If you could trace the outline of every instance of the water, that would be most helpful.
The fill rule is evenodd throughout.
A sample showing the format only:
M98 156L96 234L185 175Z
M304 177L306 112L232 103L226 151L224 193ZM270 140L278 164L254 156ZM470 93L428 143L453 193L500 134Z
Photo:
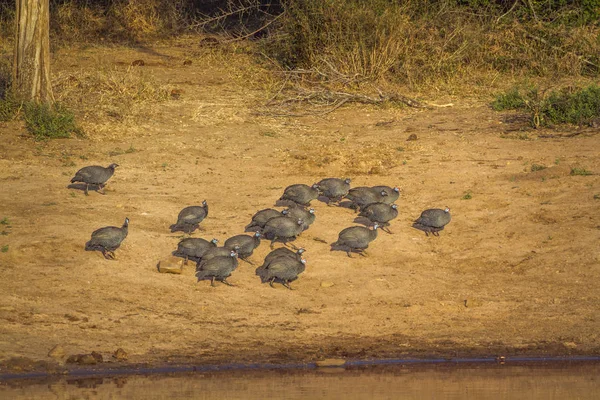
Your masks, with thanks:
M262 399L371 399L375 400L394 399L594 399L600 398L600 363L580 363L552 362L531 364L505 365L487 363L454 365L446 363L367 366L343 368L256 370L242 370L141 375L118 375L110 377L89 376L56 378L16 379L0 381L0 399L243 399L247 400Z

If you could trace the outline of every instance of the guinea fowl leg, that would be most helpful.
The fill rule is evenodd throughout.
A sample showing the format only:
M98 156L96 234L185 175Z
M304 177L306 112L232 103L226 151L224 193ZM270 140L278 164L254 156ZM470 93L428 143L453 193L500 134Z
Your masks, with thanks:
M249 264L254 266L255 264L246 258L243 258L241 257L239 258L248 263L249 263Z
M273 288L275 288L273 285L273 283L275 279L275 277L274 277L269 281L269 285Z
M271 241L270 246L271 249L274 249L274 245L275 241L277 238L275 235L274 237Z
M109 250L103 249L102 252L104 257L109 260L115 260L115 257L114 252L113 252Z
M290 286L289 281L283 281L282 285L283 283L283 287L284 286L290 290L295 290Z
M105 195L104 188L105 185L103 184L99 184L97 189L96 191L101 194L104 195Z
M348 257L352 258L351 253L351 249L350 249L346 251Z
M235 285L228 282L227 282L226 278L224 278L220 281L223 283L229 286L233 286L231 287L235 286Z
M214 280L215 282L215 278L214 275L211 279L211 286L214 287L215 287Z
M382 226L381 225L381 229L385 232L389 234L393 234L389 229L389 228Z
M363 256L364 257L368 257L368 252L367 254L366 250L362 249L364 250L359 250L357 251L359 255Z
M87 197L89 195L88 191L89 187L89 184L86 183L86 187L84 193Z

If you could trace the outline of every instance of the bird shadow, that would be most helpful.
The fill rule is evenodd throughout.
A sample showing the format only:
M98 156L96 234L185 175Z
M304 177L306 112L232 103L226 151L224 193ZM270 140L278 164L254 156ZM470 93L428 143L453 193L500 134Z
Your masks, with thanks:
M80 183L72 183L67 186L68 189L74 189L79 190L83 192L85 192L86 188L86 184ZM100 185L90 184L89 183L88 190L91 191L97 191L100 189Z
M373 222L367 218L362 216L357 216L354 220L353 222L356 223L369 227L373 225Z
M348 200L344 200L346 201L342 201L337 205L340 207L353 210L354 211L356 211L355 207L353 202Z
M434 236L439 236L439 231L443 229L444 228L440 229L422 225L417 223L413 223L412 227L419 230L423 231L428 237L430 233Z
M357 249L353 249L347 246L341 245L331 244L330 252L331 251L340 251L346 253L348 257L352 258L351 254L349 253L354 253L358 254L363 257L366 257L365 253L364 255L364 250Z
M274 206L281 207L295 208L296 207L302 207L302 205L300 205L291 200L284 200L280 199L275 202Z

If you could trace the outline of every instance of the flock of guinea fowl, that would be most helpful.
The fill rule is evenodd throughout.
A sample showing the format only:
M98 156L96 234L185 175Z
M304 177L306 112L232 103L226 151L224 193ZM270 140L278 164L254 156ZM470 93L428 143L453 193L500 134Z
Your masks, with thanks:
M398 216L398 210L394 202L399 196L399 189L386 186L362 187L350 188L350 179L326 178L310 186L303 184L295 184L287 187L276 205L289 207L282 211L270 208L258 211L246 227L245 232L253 232L252 235L240 234L227 239L220 248L217 239L207 240L200 238L188 237L181 240L173 255L183 258L185 264L190 260L197 262L196 276L199 280L210 280L213 287L216 280L233 287L227 279L238 266L238 258L252 264L248 258L260 244L262 237L271 240L271 251L256 272L263 284L267 282L272 286L276 281L291 290L290 282L294 281L305 269L306 260L302 256L305 249L290 245L294 250L287 249L288 242L292 241L315 221L314 209L310 208L310 202L319 198L324 200L329 205L339 205L345 199L344 205L356 210L366 223L345 228L339 233L337 241L331 244L331 250L344 250L350 258L352 252L364 256L370 242L376 239L379 228L389 233L389 222ZM85 246L85 250L100 251L108 259L115 259L115 251L127 236L129 221L127 217L122 227L108 226L94 231ZM107 167L89 166L80 169L71 180L71 184L84 183L86 196L91 185L102 194L107 181L111 178L118 164L112 164ZM208 204L203 200L202 205L185 207L179 214L177 222L170 227L172 232L182 231L190 236L208 215ZM444 209L426 209L412 226L436 237L451 220L448 207ZM273 250L274 242L281 242L286 246Z

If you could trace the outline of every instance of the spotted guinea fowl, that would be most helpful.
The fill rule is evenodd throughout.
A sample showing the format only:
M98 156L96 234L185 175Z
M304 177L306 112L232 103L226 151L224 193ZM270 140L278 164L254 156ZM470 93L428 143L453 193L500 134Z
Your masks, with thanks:
M310 225L314 222L316 217L315 214L315 210L312 208L308 209L308 210L303 207L299 206L294 206L282 211L282 214L289 218L296 220L301 219L303 220L303 230L308 229Z
M91 236L91 239L86 243L85 248L86 251L101 251L103 255L106 259L115 259L114 251L120 246L123 240L127 237L129 220L130 219L126 218L121 228L117 227L111 226L101 228L94 231Z
M265 258L262 267L265 268L270 264L270 262L277 258L284 257L288 257L293 258L299 261L302 259L302 255L305 251L305 248L300 248L295 252L285 247L281 247L271 251Z
M172 253L174 256L181 257L185 259L184 264L188 265L187 264L189 258L193 261L198 262L208 250L217 246L218 241L215 237L210 241L200 238L185 238L178 243L178 248Z
M366 227L360 226L353 226L342 230L339 234L338 240L331 245L331 250L345 250L349 258L351 256L350 252L356 252L362 256L366 256L365 248L368 248L369 243L377 238L377 230L380 226L375 223L372 230Z
M380 193L381 191L385 191L388 195L382 197L381 202L388 204L392 204L393 203L399 198L400 194L400 189L397 187L392 188L388 186L374 186L370 188Z
M199 224L207 217L208 213L208 206L206 200L202 201L202 206L192 206L186 207L179 212L178 218L176 223L170 226L171 232L182 231L185 233L190 234L194 231L199 228Z
M260 245L260 240L261 234L258 230L253 236L245 235L236 235L228 239L224 243L224 247L233 250L237 249L238 257L252 265L255 265L250 261L246 259L253 254L254 249Z
M239 246L235 246L231 249L227 247L223 246L221 247L213 247L206 251L200 260L199 259L198 266L201 261L209 260L209 259L221 256L228 256L232 250L236 251L236 254L239 249Z
M282 216L282 213L280 211L273 209L269 208L258 211L252 218L252 222L244 228L246 232L250 231L254 232L258 231L262 231L267 221L273 218Z
M365 217L373 223L377 223L381 228L383 230L388 233L391 233L391 231L385 227L389 225L389 221L395 219L398 215L397 205L395 204L390 205L385 203L374 203L365 207L359 214L359 216Z
M279 239L281 241L286 245L288 241L294 240L304 229L304 221L301 219L296 220L283 216L281 217L277 217L270 220L266 223L262 233L265 238L271 240L270 248L273 248L274 242Z
M296 184L289 186L285 189L283 194L279 200L282 201L290 201L297 204L305 206L309 206L311 201L318 198L319 192L316 184L310 186L303 184Z
M417 229L421 230L425 232L427 236L431 233L435 236L439 236L439 231L443 230L445 226L451 221L450 209L447 207L444 209L428 209L422 212L420 217L414 222L413 227Z
M227 279L238 266L237 254L235 250L230 250L228 255L223 255L200 261L197 266L196 273L197 281L209 279L211 280L211 286L215 286L214 283L215 280L222 282L229 286L235 286L226 281Z
M388 196L387 192L384 190L379 191L369 187L358 187L350 189L348 194L345 197L351 201L351 208L355 210L359 211L363 209L370 204L379 202L383 202L384 198Z
M114 163L107 167L97 166L88 166L83 168L76 172L75 176L71 179L71 183L82 182L80 183L85 183L85 195L88 195L89 186L94 184L97 188L96 191L101 194L105 194L103 190L107 182L113 175L118 164Z
M273 283L276 281L281 283L288 289L292 290L290 283L298 278L298 275L304 271L305 269L306 260L301 258L300 260L291 257L283 256L279 256L271 261L267 266L261 266L256 269L256 274L261 278L261 282L264 283L269 282L270 286L274 288Z
M339 203L343 197L347 195L350 189L351 179L327 178L320 181L316 184L318 189L323 197L327 198L327 204L331 206L331 203Z

